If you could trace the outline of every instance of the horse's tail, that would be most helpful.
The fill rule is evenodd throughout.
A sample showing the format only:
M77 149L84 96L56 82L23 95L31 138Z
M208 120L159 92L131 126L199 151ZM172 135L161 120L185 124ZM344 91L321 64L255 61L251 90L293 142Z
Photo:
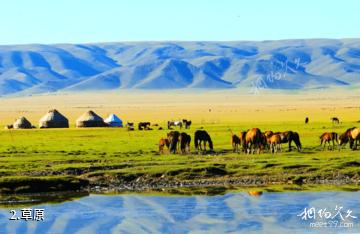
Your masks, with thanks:
M210 150L213 150L213 143L211 138L209 134L208 137L208 141Z
M198 142L199 138L198 140L199 137L196 131L194 138L194 145L197 150L198 148L199 144L198 146Z
M301 149L302 147L302 143L301 145L299 134L296 132L294 132L294 139L296 146L297 144L298 149Z

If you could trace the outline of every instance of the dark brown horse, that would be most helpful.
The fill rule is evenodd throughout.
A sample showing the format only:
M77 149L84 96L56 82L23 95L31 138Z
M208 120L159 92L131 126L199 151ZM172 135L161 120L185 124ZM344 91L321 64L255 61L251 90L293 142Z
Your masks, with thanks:
M194 135L194 143L195 147L198 152L203 151L207 152L206 151L206 143L210 144L209 145L210 150L213 151L213 143L209 134L204 130L197 130ZM201 144L203 143L204 148L202 148Z
M255 153L255 150L258 150L258 153L260 153L260 149L263 141L263 136L259 128L252 128L247 132L245 137L246 141L246 145L247 151L248 154L253 153Z
M139 122L138 125L138 130L151 130L150 127L151 123L149 122Z
M180 135L181 134L177 131L172 131L167 134L167 138L169 142L170 147L169 150L170 148L170 153L175 154L176 154L179 141Z
M300 151L302 147L300 140L299 134L296 132L290 131L287 131L283 132L278 132L273 134L279 134L281 138L281 143L288 143L289 151L291 151L291 144L294 140L294 142L298 151L300 152Z
M188 152L189 154L190 152L190 146L191 140L191 136L184 132L183 131L180 135L180 149L182 154L184 154Z
M332 142L333 147L332 149L336 148L335 147L335 142L338 143L338 134L335 132L327 132L323 133L319 138L320 138L320 145L321 147L324 141L323 150L324 150L326 146L326 143L328 143L330 149L331 144L329 143Z
M239 152L239 145L241 144L241 140L240 139L236 134L232 134L231 139L231 143L233 148L233 152Z
M335 117L333 117L329 119L331 120L333 124L339 124L340 122L339 118Z
M182 122L185 127L185 129L190 129L191 123L192 125L192 121L191 120L183 119Z
M160 155L162 153L164 153L164 149L165 145L169 150L170 143L168 139L162 138L159 140L159 151Z

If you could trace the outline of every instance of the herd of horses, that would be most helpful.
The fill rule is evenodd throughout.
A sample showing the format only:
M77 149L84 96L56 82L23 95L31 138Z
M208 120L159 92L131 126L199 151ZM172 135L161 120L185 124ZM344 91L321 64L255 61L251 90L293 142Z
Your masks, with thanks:
M266 150L270 150L271 153L276 153L282 150L281 144L288 143L289 151L293 150L291 146L292 142L294 142L298 151L300 151L302 147L300 140L300 137L298 133L293 131L277 132L270 131L270 130L262 132L259 128L253 128L246 131L242 131L239 135L233 134L230 129L231 135L231 141L233 149L233 152L240 152L240 146L242 152L248 153L263 152Z
M263 132L258 128L253 128L246 131L243 131L236 135L229 129L231 133L231 143L233 152L239 153L242 152L250 154L259 153L267 151L273 153L282 152L282 144L287 143L288 145L288 151L292 150L293 141L298 152L302 151L302 146L299 133L294 131L274 132L269 130ZM339 146L339 150L349 142L350 148L355 151L360 140L360 128L353 127L348 129L338 137L338 134L334 132L325 132L320 137L320 146L323 146L324 151L327 143L331 149L335 149L335 144ZM179 153L184 154L190 153L191 136L184 132L174 131L170 131L165 138L161 138L159 142L159 153L163 153L166 146L171 154ZM199 153L203 153L207 152L207 144L211 153L213 151L213 142L209 134L205 130L199 129L194 134L194 140L195 150Z
M181 121L168 121L167 123L168 129L172 129L172 127L174 127L179 126L181 130L184 125L185 129L189 129L192 123L192 122L193 121L184 119Z
M171 131L168 133L166 138L161 138L159 141L159 153L164 153L164 149L166 145L170 153L175 154L179 152L183 154L190 153L191 136L188 134L184 132L175 131ZM207 144L208 144L210 152L213 152L213 143L211 138L209 134L204 130L197 130L194 134L194 142L195 148L199 153L202 152L207 152Z
M296 148L299 153L302 149L302 146L299 133L291 130L282 132L276 132L268 130L263 132L258 128L252 128L245 131L241 131L238 135L234 134L229 128L231 135L231 143L233 151L237 153L243 152L248 154L257 152L258 153L268 151L272 153L277 153L282 151L282 144L288 144L288 151L292 151L292 143L294 143ZM180 121L167 121L167 127L170 131L165 138L161 138L159 141L159 153L164 153L165 146L170 153L174 154L178 153L185 154L191 153L190 146L192 137L187 133L174 130L175 127L189 129L192 123L191 120L184 119ZM334 150L336 145L338 146L339 150L349 142L350 149L356 150L360 140L360 128L353 127L348 129L339 136L336 132L324 132L320 137L320 145L324 151L327 144L329 149ZM202 129L197 129L194 134L194 142L195 150L199 153L213 152L213 142L208 132ZM153 130L151 126L156 127L160 130L164 129L156 124L151 125L151 122L138 122L138 130ZM340 124L339 118L333 117L330 119L333 124ZM134 130L134 123L129 123L128 121L127 126L128 130ZM305 117L305 124L309 123L309 118Z
M181 121L168 121L167 124L168 129L172 129L177 126L178 126L181 130L184 125L185 129L190 129L192 122L191 120L184 119ZM152 124L149 122L139 122L138 125L138 130L153 130L153 128L151 128L151 126L156 127L158 127L158 130L162 130L164 129L157 124L150 125ZM135 130L135 124L132 122L127 122L126 127L128 131L132 131Z
M349 143L350 149L355 150L357 149L357 146L360 140L360 128L354 127L348 129L338 137L338 134L335 132L327 132L323 133L320 137L320 145L323 145L323 149L325 149L326 145L327 142L328 144L328 148L336 149L335 148L335 144L336 146L337 144L340 151L341 147ZM331 144L332 142L332 146L331 148Z

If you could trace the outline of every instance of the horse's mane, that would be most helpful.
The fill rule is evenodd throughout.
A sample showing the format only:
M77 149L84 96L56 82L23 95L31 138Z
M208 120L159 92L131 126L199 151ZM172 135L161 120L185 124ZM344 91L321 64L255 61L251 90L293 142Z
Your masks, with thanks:
M357 127L354 127L347 129L345 133L348 133L356 128Z

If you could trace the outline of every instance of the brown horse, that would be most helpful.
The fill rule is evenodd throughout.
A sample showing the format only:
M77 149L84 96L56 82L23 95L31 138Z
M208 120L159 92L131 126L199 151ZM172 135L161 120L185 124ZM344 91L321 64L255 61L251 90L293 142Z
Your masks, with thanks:
M175 154L176 154L179 141L180 137L180 133L177 131L172 131L167 134L167 138L169 142L170 148L170 153Z
M360 139L360 128L353 127L346 130L345 133L341 134L339 138L339 145L342 146L342 145L348 143L346 142L350 142L350 149L356 150L357 148L357 144ZM355 142L355 147L354 145Z
M356 150L357 148L358 141L360 141L360 128L356 128L352 130L350 134L351 134L351 138L353 141L354 143L355 141L355 145L353 149Z
M270 151L270 146L269 139L273 134L274 136L274 132L270 130L268 130L263 133L263 134L265 138L266 143L265 148L269 149Z
M346 145L349 141L348 133L347 131L343 133L339 136L338 145L339 143L339 151L342 145Z
M321 147L324 141L323 151L325 148L327 142L329 146L328 148L330 148L330 142L332 142L333 147L332 149L336 148L335 147L335 142L338 143L338 134L335 132L327 132L323 133L319 138L320 138L320 145Z
M246 145L247 151L248 154L253 153L255 153L255 150L257 150L259 154L260 152L261 145L263 141L263 139L262 134L259 128L252 128L247 132L245 137L246 141Z
M189 154L190 152L190 146L191 140L191 136L184 132L183 131L180 135L180 149L182 154L184 154L188 152Z
M231 143L233 148L233 152L239 152L239 145L241 144L241 140L240 139L236 134L232 134L231 139Z
M269 131L265 131L264 134L266 138L268 138L272 136L274 134L273 131L267 130Z
M247 149L246 144L246 135L247 131L243 131L241 132L240 132L239 137L241 144L243 153L244 152L246 152L246 147Z
M272 153L277 153L279 150L281 153L282 148L281 150L281 138L280 134L275 134L271 135L271 136L267 138L267 142L269 146Z
M164 149L165 145L169 150L170 143L168 139L162 138L159 140L159 152L160 154L164 153Z
M300 152L300 151L302 147L300 140L299 134L296 132L290 131L287 131L283 132L278 132L273 134L279 134L281 138L281 143L288 143L289 151L291 151L291 144L294 140L294 142L298 151Z

